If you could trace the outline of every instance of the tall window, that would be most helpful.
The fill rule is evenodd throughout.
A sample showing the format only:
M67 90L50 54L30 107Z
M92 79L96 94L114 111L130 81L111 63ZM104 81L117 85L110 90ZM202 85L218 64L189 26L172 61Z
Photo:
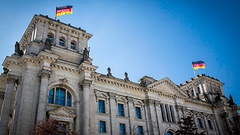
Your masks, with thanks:
M105 121L100 121L99 124L99 130L101 133L105 133L106 131L106 125Z
M169 131L168 132L167 130L166 135L173 135L173 133Z
M50 43L53 43L53 36L50 34L48 34L47 37L50 41Z
M120 116L124 116L124 105L122 104L118 104L118 115Z
M59 45L61 46L65 46L65 40L62 38L60 38L59 41Z
M199 119L198 117L198 124L200 128L203 128L202 122L200 117Z
M135 107L136 114L136 118L141 119L142 118L141 115L141 108L139 107Z
M174 112L173 107L174 106L170 105L170 109L172 121L173 122L175 123L176 121L175 120L175 116Z
M76 44L73 42L71 42L71 47L70 45L71 49L76 50Z
M125 124L120 123L120 134L126 134L125 128Z
M164 105L162 104L160 104L161 112L163 122L164 121L166 121L165 116L165 112Z
M167 118L167 122L171 122L171 120L169 114L168 105L165 105L166 114Z
M142 126L138 126L138 135L143 135L143 127Z
M105 113L105 101L103 100L98 100L98 112L101 113Z
M213 128L211 121L212 120L208 120L208 124L210 129L214 129Z
M51 89L49 92L48 103L53 104L55 104L65 106L72 106L72 97L70 93L70 91L69 93L66 89L62 88L59 88L58 87Z
M193 98L195 95L195 93L193 89L191 91Z
M199 94L201 94L201 91L199 85L197 88Z

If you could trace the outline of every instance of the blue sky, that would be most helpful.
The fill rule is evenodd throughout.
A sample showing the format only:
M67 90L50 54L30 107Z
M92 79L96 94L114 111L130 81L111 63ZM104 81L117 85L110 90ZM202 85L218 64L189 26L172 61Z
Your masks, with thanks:
M98 66L97 72L107 74L107 68L110 67L113 75L119 78L124 78L124 72L128 72L130 80L136 82L142 77L146 75L159 80L165 77L169 78L178 85L194 77L191 61L201 60L205 62L206 69L201 69L196 71L197 74L205 74L218 79L226 84L223 87L227 98L231 93L235 102L240 106L240 70L237 69L240 67L240 51L239 47L240 31L240 0L232 0L227 2L222 0L161 0L91 0L83 1L71 0L73 1L65 0L54 1L49 0L33 1L27 0L21 1L15 0L1 1L2 6L0 10L1 23L0 28L1 32L0 61L2 63L5 57L11 55L14 51L14 46L15 42L20 40L34 14L42 14L54 18L56 6L73 5L73 14L59 17L60 21L84 29L89 33L94 35L89 41L89 45L91 49L90 56L93 60L93 64ZM1 67L0 72L3 72Z

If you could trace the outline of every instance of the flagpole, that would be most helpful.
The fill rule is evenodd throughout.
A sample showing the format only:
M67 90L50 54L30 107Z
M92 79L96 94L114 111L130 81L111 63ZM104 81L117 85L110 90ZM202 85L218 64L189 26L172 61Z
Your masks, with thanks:
M196 77L196 72L193 67L194 76Z
M55 21L57 17L56 15L57 15L55 10ZM57 6L56 9L57 11Z

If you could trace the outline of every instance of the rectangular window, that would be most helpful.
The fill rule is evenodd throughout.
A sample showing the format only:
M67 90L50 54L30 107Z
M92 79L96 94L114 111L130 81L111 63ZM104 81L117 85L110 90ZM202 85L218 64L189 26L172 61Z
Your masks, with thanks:
M98 103L98 109L99 113L105 113L105 101L103 100L99 100Z
M172 121L173 122L175 123L176 121L175 122L175 117L174 110L172 105L170 105L170 109Z
M105 133L106 131L106 125L105 121L100 121L99 125L99 129L101 130L98 130L102 133Z
M138 126L138 135L143 135L143 127L142 126Z
M203 128L202 122L200 117L199 119L198 117L198 124L200 128Z
M210 129L214 129L213 128L211 121L212 120L208 120L208 124Z
M142 118L141 115L141 108L139 107L135 107L136 114L136 118L141 119Z
M118 104L118 115L120 116L124 116L124 105L122 104Z
M165 117L165 113L164 106L163 104L160 104L161 112L162 116L162 120L165 121L166 121Z
M168 105L165 105L165 107L167 119L166 121L169 122L171 122L169 114Z
M125 124L120 123L120 134L126 134L125 128Z

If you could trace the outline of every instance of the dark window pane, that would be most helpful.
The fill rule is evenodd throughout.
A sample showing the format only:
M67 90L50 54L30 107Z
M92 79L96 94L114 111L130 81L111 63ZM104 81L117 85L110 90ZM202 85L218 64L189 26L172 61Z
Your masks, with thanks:
M55 104L56 104L64 106L65 104L65 89L58 88L56 89L56 93Z
M138 126L138 135L143 135L143 127L142 126Z
M71 49L76 50L76 46L75 43L71 42Z
M71 95L68 91L67 94L67 106L71 106L72 102L71 99Z
M65 42L64 39L60 38L59 41L59 45L61 46L65 46Z
M106 126L105 121L100 121L99 125L100 129L100 132L106 132Z
M48 35L47 37L50 41L50 43L53 43L53 36L52 35Z
M54 89L51 89L49 92L48 104L49 103L54 104Z
M118 104L118 115L120 116L124 116L124 105L122 104Z
M125 134L125 124L120 123L120 134Z
M202 122L200 117L199 119L198 117L198 124L200 128L203 128Z
M210 129L214 129L213 128L211 121L212 120L208 120L208 124Z
M136 113L136 118L141 119L142 118L141 115L141 108L140 107L136 107L135 109Z
M101 113L105 113L105 101L103 100L99 100L98 102L99 106L98 110L99 109L98 111Z

